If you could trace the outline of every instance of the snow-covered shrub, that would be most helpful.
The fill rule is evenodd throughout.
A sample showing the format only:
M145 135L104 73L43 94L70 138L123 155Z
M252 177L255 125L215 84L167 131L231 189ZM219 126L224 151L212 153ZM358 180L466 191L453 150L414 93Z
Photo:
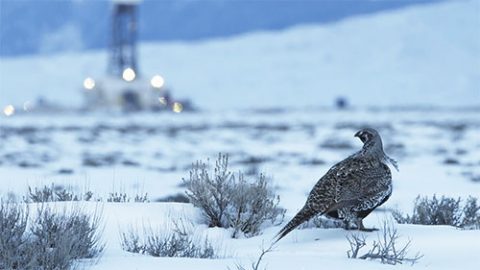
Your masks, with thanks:
M169 233L171 234L158 235L152 234L147 236L147 240L144 253L157 257L178 257L201 258L215 258L215 250L208 240L203 243L199 242L189 235L184 235L176 233Z
M93 192L89 191L82 195L80 194L76 194L71 190L61 186L56 186L53 184L49 186L46 185L42 188L34 188L28 187L28 191L27 198L25 198L25 202L41 203L45 202L62 201L81 201L79 200L89 201L93 196Z
M112 192L113 193L109 193L109 197L107 198L107 202L128 202L127 195L126 193L122 193Z
M377 240L373 241L372 248L362 255L360 255L361 249L368 245L366 243L366 238L364 234L352 234L346 237L350 246L350 250L347 251L348 258L357 259L363 259L380 260L381 263L394 265L398 264L407 263L415 264L423 256L418 253L412 257L407 257L411 241L408 241L403 245L399 247L398 241L400 237L396 229L390 221L384 221L381 231L377 235Z
M0 208L0 269L27 269L30 267L35 265L35 252L31 247L27 232L28 212L23 205L15 203L0 201Z
M247 181L242 172L235 174L228 170L228 156L219 154L213 174L209 174L206 163L196 162L193 166L188 180L183 179L187 189L186 193L193 205L200 208L209 226L214 227L233 228L233 232L232 237L236 237L241 233L248 237L256 235L260 232L261 227L265 222L282 223L285 211L278 207L279 197L274 194L273 188L269 185L267 180L264 175L259 175L255 181Z
M175 227L172 231L165 227L160 231L155 231L151 228L143 228L143 233L139 233L138 229L131 228L127 231L122 232L120 236L122 248L129 252L147 254L156 257L178 257L201 258L218 258L219 256L217 251L207 237L202 240L201 238L195 237L193 230L194 226L192 223L185 224L184 220L180 220L175 223Z
M26 208L20 204L0 202L0 269L28 269L57 270L70 269L74 264L75 259L99 257L103 249L103 245L99 243L98 227L99 223L99 215L88 216L90 215L80 213L77 209L59 214L55 213L52 209L44 205L40 207L35 217L29 220Z
M149 202L151 201L148 199L148 193L143 193L145 194L136 194L134 198L133 199L134 202L144 203Z
M62 266L70 266L75 259L86 258L93 258L98 256L102 253L104 245L100 241L99 227L100 225L100 215L97 213L90 215L83 213L76 207L69 211L65 210L61 213L57 213L48 206L42 205L38 210L37 216L33 222L30 230L34 239L33 244L35 248L40 254L37 259L39 264L49 266L45 269L67 269ZM60 268L50 267L49 265L56 265Z
M55 191L56 199L56 201L77 201L83 199L81 198L80 198L71 191L68 190L64 188L60 188Z
M405 215L398 211L392 212L394 219L399 223L430 225L449 225L462 228L475 229L480 229L480 207L477 199L473 197L469 197L463 206L461 204L461 198L455 199L442 196L439 200L435 195L431 198L418 196L414 205L413 213Z
M150 200L148 198L148 193L140 194L136 194L134 198L133 196L133 199L125 193L121 193L114 192L110 193L109 192L109 197L107 198L107 202L118 202L122 203L134 201L132 202L138 202L143 203L150 202Z
M480 229L480 206L478 202L477 198L472 197L470 196L467 200L463 208L463 215L461 227L463 228L472 229Z
M137 229L130 228L129 230L121 232L120 237L122 249L128 252L135 253L144 253L145 247L146 249L143 239L140 234Z
M28 199L25 201L30 202L38 203L43 202L49 202L54 201L54 189L53 184L50 188L50 186L45 186L40 189L35 187L33 191L29 185L28 189Z

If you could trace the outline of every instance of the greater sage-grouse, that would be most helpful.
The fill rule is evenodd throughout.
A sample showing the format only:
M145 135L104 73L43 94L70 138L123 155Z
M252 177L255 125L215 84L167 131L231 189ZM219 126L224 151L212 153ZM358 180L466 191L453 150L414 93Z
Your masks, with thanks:
M377 131L371 128L366 128L357 132L354 136L359 138L364 144L361 150L355 153L332 167L316 184L310 193L304 206L286 226L277 234L275 242L281 239L298 226L316 215L326 215L333 218L341 219L345 222L346 229L351 229L355 228L366 231L370 231L373 229L366 229L363 224L362 220L376 208L386 202L392 192L392 178L390 170L386 163L392 164L398 170L396 162L384 153L381 138Z

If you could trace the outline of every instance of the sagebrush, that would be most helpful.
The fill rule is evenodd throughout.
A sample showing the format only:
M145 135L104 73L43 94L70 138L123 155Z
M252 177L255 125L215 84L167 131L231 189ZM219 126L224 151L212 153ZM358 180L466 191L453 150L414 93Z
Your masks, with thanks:
M148 193L138 194L136 194L133 198L125 193L126 192L111 192L113 193L109 193L109 195L107 199L107 202L115 202L120 203L133 202L131 201L138 203L146 203L150 202L150 201L148 197Z
M413 213L405 215L399 211L392 212L394 219L399 223L430 225L449 225L461 228L470 229L480 229L480 206L476 197L468 197L462 207L462 201L460 197L456 199L443 196L439 199L435 195L431 198L427 197L417 197L414 204Z
M34 217L29 217L26 205L7 202L0 202L0 269L23 269L64 270L71 269L75 264L76 259L99 257L103 250L103 245L100 241L100 214L85 215L77 208L59 213L47 205L40 205Z
M30 202L37 203L51 202L60 201L90 201L93 197L93 192L89 191L85 192L84 194L76 193L70 188L66 188L62 186L57 186L53 184L49 186L46 185L41 188L36 187L32 189L29 185L27 197L23 200L28 203Z
M80 209L75 207L69 210L64 210L59 213L48 206L43 205L37 211L37 215L31 227L31 232L35 239L36 247L37 251L43 254L39 259L40 263L46 265L53 261L59 261L62 257L66 264L71 263L72 260L83 258L93 258L99 256L102 252L104 247L100 240L100 217L96 212L91 216L81 212Z
M170 229L166 227L156 231L149 227L144 226L141 233L138 229L133 227L122 232L120 236L122 248L126 251L135 253L146 254L157 257L178 257L201 258L217 258L220 256L218 251L207 237L204 238L196 237L193 229L194 225L191 223L187 223L183 220L174 221L174 229Z
M21 205L16 203L1 201L0 206L0 269L29 269L36 265L34 260L35 254L31 244L31 240L28 235L27 231L28 215L28 209L25 208L25 205Z
M278 207L279 201L279 196L274 195L274 190L269 184L265 176L262 174L252 181L247 180L242 172L235 174L230 171L228 167L228 156L219 154L213 173L209 173L207 169L207 164L199 161L192 165L189 179L183 179L187 189L186 193L193 205L201 209L207 223L211 227L233 228L232 237L238 237L241 232L248 237L256 235L260 233L261 226L267 222L275 224L283 221L285 210Z

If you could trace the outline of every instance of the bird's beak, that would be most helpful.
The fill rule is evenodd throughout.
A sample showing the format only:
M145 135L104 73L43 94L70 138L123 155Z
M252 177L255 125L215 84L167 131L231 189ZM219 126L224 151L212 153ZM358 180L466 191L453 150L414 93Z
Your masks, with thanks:
M361 131L357 131L359 132L355 133L354 137L360 137L360 135Z

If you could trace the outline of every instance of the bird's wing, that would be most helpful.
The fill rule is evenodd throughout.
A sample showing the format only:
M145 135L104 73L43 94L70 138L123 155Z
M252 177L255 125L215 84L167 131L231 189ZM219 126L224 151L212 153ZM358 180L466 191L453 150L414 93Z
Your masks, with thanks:
M391 173L387 166L377 161L357 156L354 155L342 161L331 168L317 183L310 194L307 202L318 211L325 213L341 208L359 204L367 200L383 196L383 193L388 193L388 181L391 180Z
M367 195L383 187L387 179L385 178L391 178L391 173L387 166L380 162L379 161L365 158L354 158L347 165L340 168L336 174L337 181L340 191L340 195L339 199L344 199L358 197L364 194Z

